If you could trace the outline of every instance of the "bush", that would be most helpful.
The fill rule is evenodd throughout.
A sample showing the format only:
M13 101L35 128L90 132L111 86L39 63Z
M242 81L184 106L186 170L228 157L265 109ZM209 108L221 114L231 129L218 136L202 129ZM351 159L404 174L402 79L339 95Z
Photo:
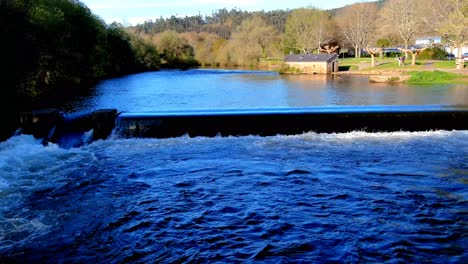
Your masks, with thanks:
M434 48L429 48L423 51L418 57L418 59L425 60L442 60L446 58L448 54L446 51L439 47L432 47Z
M390 58L394 58L401 57L402 55L402 53L398 52L389 52L391 53L386 53L386 56Z

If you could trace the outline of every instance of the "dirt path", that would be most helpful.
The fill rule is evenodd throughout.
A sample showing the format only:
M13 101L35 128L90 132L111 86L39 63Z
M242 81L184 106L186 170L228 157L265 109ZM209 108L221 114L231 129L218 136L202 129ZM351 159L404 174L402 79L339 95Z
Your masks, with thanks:
M434 70L434 63L436 62L432 61L426 61L426 63L424 65L424 70Z

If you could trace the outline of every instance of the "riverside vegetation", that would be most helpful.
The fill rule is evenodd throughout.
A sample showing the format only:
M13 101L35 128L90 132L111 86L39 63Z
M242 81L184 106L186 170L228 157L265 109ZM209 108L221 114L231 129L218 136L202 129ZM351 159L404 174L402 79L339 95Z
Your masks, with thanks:
M18 117L18 111L53 102L60 101L84 91L94 83L104 78L142 71L158 69L160 65L159 55L154 46L149 44L139 37L130 34L117 24L106 25L101 19L92 14L88 8L78 1L58 0L5 0L0 2L0 34L4 37L0 43L2 57L0 61L1 91L0 102L1 108L0 115L3 122L0 135L0 139L8 136L17 125Z

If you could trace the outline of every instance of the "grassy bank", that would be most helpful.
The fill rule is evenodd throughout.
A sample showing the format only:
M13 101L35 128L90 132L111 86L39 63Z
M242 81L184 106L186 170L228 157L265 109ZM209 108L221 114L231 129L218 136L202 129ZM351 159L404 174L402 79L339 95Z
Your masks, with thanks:
M454 69L455 67L455 61L453 60L449 61L440 61L434 62L434 66L435 68L444 69ZM468 66L468 62L465 62L465 68L467 68Z
M454 59L450 61L416 60L416 66L411 66L411 60L406 60L404 66L399 66L396 58L389 58L387 57L382 59L377 57L375 61L376 63L376 67L371 67L371 58L349 58L339 59L340 71L353 71L388 70L411 70L434 69L434 70L441 69L455 69L456 67ZM468 68L468 62L465 63L465 68Z
M408 73L411 77L408 82L409 83L427 84L440 83L444 84L445 83L449 84L455 83L464 84L468 84L468 76L457 74L440 71L413 71Z

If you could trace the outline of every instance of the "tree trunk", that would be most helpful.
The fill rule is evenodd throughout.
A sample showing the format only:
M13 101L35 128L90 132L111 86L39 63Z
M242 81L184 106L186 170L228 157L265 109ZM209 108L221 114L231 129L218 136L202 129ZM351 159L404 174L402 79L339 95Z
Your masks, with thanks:
M414 53L412 53L412 61L411 65L414 66L416 65L416 54Z
M380 51L380 58L383 59L384 54L383 50L383 46Z
M375 58L374 54L370 54L371 58L371 66L374 67L375 67Z
M408 49L408 41L405 41L404 45L406 50ZM408 58L408 53L409 52L405 51L405 58Z
M456 69L464 69L464 61L462 57L462 51L463 45L459 45L458 48L458 55L456 61L456 65L457 63Z
M355 47L355 58L358 58L358 47Z

